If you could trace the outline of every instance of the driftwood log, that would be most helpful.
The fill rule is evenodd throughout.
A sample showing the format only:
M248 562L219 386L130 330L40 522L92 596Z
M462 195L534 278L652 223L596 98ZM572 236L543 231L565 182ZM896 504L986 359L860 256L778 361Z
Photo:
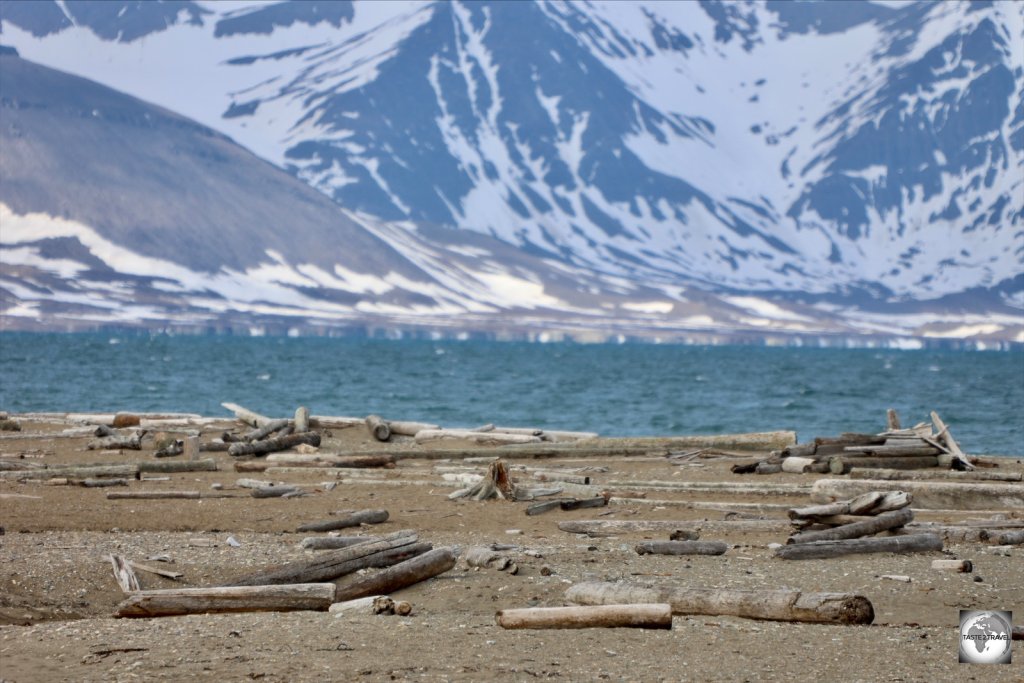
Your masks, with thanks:
M138 479L139 465L132 463L124 464L73 466L61 466L26 470L0 471L0 479L41 479L62 478L75 479L98 478L123 478Z
M376 594L388 594L446 572L456 565L456 556L451 548L438 548L380 571L372 575L343 586L339 586L335 594L335 601L343 601ZM352 548L364 547L363 543Z
M209 458L207 459L172 461L142 461L137 464L140 473L172 473L187 472L210 471L217 471L217 465L215 459Z
M335 586L331 583L309 583L280 586L259 586L173 589L135 592L117 607L116 617L152 617L207 613L311 610L326 611L333 601Z
M915 508L922 509L954 509L965 510L1024 509L1024 486L1012 484L995 484L950 482L862 480L838 479L823 479L814 483L811 493L812 500L823 503L859 495L873 491L903 490L912 494Z
M375 440L382 442L386 442L390 440L391 436L391 429L388 423L380 417L376 415L370 415L366 417L366 425L368 430Z
M389 517L387 510L379 509L372 510L362 510L330 520L304 524L298 527L297 531L301 532L318 531L330 531L367 524L379 524L387 521Z
M504 629L553 629L608 628L628 627L633 628L672 629L672 607L668 604L628 604L626 605L609 605L516 609L502 610L496 613L496 623Z
M344 548L361 543L371 542L381 540L380 536L318 536L304 538L299 545L304 549L319 550L330 550Z
M788 514L791 519L810 518L838 515L871 515L898 509L909 506L914 499L911 495L903 491L896 490L892 491L868 491L848 500L839 500L823 504L790 509Z
M904 526L914 519L914 514L908 506L901 509L882 513L867 519L841 525L827 530L803 532L790 537L786 543L791 544L796 544L820 541L832 541L857 538L874 534L891 529Z
M969 560L937 559L932 562L931 568L948 571L953 571L961 573L971 573L973 570L973 563Z
M220 404L225 408L233 412L236 418L247 425L258 428L271 421L271 418L256 413L236 404L227 402Z
M295 412L293 422L293 433L299 434L308 432L310 428L310 414L308 409L304 406L299 406Z
M943 547L943 538L936 534L915 534L911 535L873 538L860 538L831 541L819 541L781 546L775 550L775 556L783 559L794 560L830 558L853 554L882 553L899 553L941 551Z
M311 467L364 468L394 467L395 459L387 454L346 455L322 454L275 453L267 456L266 463L271 466Z
M114 435L90 441L87 445L87 450L111 450L115 449L132 450L141 450L141 441L144 431L139 431L129 435Z
M311 560L302 560L238 578L228 585L242 586L317 582L322 581L329 581L372 565L374 555L415 544L418 539L417 534L410 530L403 530L383 537L378 541L368 542L318 554Z
M670 603L673 615L717 615L779 621L844 624L869 624L875 619L872 603L865 596L849 593L816 593L791 590L735 590L691 587L654 587L613 583L587 582L574 585L566 591L566 599L570 602L587 605L647 603Z
M911 480L987 481L1016 482L1024 482L1024 473L1016 472L984 472L976 470L972 472L947 470L930 471L926 470L918 471L905 471L888 468L862 469L859 464L850 473L850 478L855 479L898 480L902 481Z
M991 531L986 531L982 533L982 538L991 542L997 545L1017 545L1024 544L1024 530L1016 530L1012 531L1006 531L995 533Z
M883 457L853 457L844 455L830 457L828 461L828 471L834 474L840 475L849 473L853 470L860 468L884 468L900 470L915 470L939 467L938 457L933 455L906 457L887 456Z
M302 444L306 444L319 447L321 440L320 435L314 431L300 434L293 434L250 443L233 443L228 450L229 455L235 457L247 455L262 455L273 452L285 450Z
M649 554L668 555L723 555L728 549L728 543L711 541L669 540L671 541L658 541L644 542L635 546L635 551L641 555Z

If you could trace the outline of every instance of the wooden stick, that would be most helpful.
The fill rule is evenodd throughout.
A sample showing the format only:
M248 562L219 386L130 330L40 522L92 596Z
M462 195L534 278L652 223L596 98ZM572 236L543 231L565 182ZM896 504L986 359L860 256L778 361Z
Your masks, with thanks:
M376 415L370 415L366 417L366 426L373 438L380 442L386 442L390 440L391 434L390 426L380 417Z
M496 446L512 444L525 444L538 443L542 441L540 437L525 435L496 432L480 432L468 430L440 429L436 430L422 430L416 434L414 438L418 444L427 444L435 442L452 441L465 441L481 446Z
M875 617L871 602L863 595L847 593L817 593L792 590L738 590L668 586L658 587L596 582L577 583L566 591L566 600L583 605L653 603L670 603L673 615L716 615L780 621L844 624L870 624Z
M674 541L655 541L641 543L635 546L635 551L640 555L648 554L671 555L722 555L728 550L728 546L725 542L711 541L699 541L678 540Z
M109 558L113 567L114 575L123 592L128 593L132 593L140 590L140 585L138 580L129 563L120 556L111 554Z
M150 573L174 580L182 578L184 574L180 572L176 572L158 568L148 565L133 561L128 561L128 563L132 569L134 569Z
M901 553L939 551L943 550L943 539L937 534L917 534L913 535L873 538L861 538L831 541L821 541L781 546L775 550L775 556L782 559L793 560L828 558L852 554L880 553L885 552Z
M912 494L915 509L940 509L985 510L996 508L1015 509L1024 509L1024 486L1013 484L996 484L918 481L901 481L830 479L816 481L812 488L811 499L817 502L828 502L838 499L842 499L872 491L882 491L903 490Z
M383 537L378 541L367 542L340 549L317 554L314 560L301 560L238 578L229 585L254 585L300 583L332 580L365 567L373 561L369 557L382 552L411 545L417 543L417 534L410 530L403 530Z
M378 524L388 521L389 513L385 510L381 509L363 510L331 520L320 522L307 523L298 527L297 531L301 532L316 531L329 531L358 526L362 524Z
M115 617L150 617L208 613L311 610L326 611L333 600L335 585L330 583L307 583L287 585L201 588L189 588L143 591L136 592L118 606Z
M228 451L230 455L235 457L245 455L261 455L294 447L301 444L308 444L314 446L319 446L321 442L320 435L314 431L300 434L295 434L249 443L238 443L232 444Z
M335 601L343 601L376 594L389 594L408 586L413 585L447 571L456 565L456 557L451 548L438 548L344 586L339 586L335 594ZM361 548L369 544L362 544L351 547L353 549Z
M635 628L672 629L672 610L670 604L630 604L626 605L613 605L515 609L501 610L496 613L496 623L504 629L552 629L611 628L626 627Z
M913 520L914 514L908 506L898 510L882 513L866 520L853 522L822 531L811 531L800 533L790 537L787 541L788 544L795 544L819 541L831 541L856 538L873 534L905 525Z

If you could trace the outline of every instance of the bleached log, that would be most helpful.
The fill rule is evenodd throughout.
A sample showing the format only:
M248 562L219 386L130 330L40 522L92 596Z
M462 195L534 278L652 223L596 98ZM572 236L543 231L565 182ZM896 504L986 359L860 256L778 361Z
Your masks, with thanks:
M65 419L71 423L97 425L112 426L117 415L110 413L68 413Z
M184 440L183 456L188 461L195 461L198 459L199 447L199 440L198 436L187 436Z
M228 451L229 455L236 457L246 455L262 455L295 447L300 444L307 444L319 447L321 440L320 435L314 431L300 434L294 434L251 443L233 443Z
M972 471L974 467L951 434L948 427L941 419L935 411L931 411L930 416L933 424L938 432L936 440L943 444L949 451L958 465L957 469L961 469L965 471Z
M526 435L491 432L477 432L469 430L443 429L435 430L422 430L415 435L416 442L421 445L447 441L460 441L469 442L481 446L496 446L514 444L528 444L541 442L540 437Z
M119 449L130 450L141 450L141 439L144 433L140 431L129 435L115 435L101 438L91 441L87 445L87 449L92 450L115 450Z
M592 482L590 476L547 470L537 470L532 472L532 476L539 481L552 481L565 482L588 485Z
M605 448L645 449L652 450L661 449L676 450L684 448L713 448L727 450L749 450L764 451L779 450L796 444L796 433L792 431L776 431L772 432L739 433L735 434L658 437L636 437L602 438L582 441L581 445L587 443L600 444Z
M299 545L304 549L313 550L331 550L349 547L356 544L378 541L382 538L379 536L318 536L304 538Z
M800 474L809 472L816 462L813 458L791 456L783 460L781 464L781 469L783 472Z
M23 470L0 471L0 479L8 480L65 478L74 479L99 478L125 478L138 479L139 467L136 463L125 463L123 464L73 466L56 466L39 469Z
M339 586L335 594L335 601L343 601L375 594L389 594L443 573L455 566L456 556L451 548L438 548L343 586ZM355 549L364 547L365 543L351 547Z
M358 526L365 524L379 524L387 521L389 516L388 510L380 509L362 510L333 519L320 522L307 523L298 527L297 531L301 532L318 531L329 531Z
M222 406L233 413L238 420L252 427L258 428L271 421L271 418L259 414L233 403L223 402Z
M228 585L252 585L302 583L321 581L330 581L373 564L372 556L393 550L417 544L417 534L411 530L403 530L398 532L384 536L379 540L350 546L317 554L313 560L307 559L289 563L267 570L243 576L233 581Z
M515 575L518 571L518 567L512 558L488 547L480 546L467 548L463 553L463 558L467 566L473 568L488 568L503 571L509 570L509 573Z
M587 534L604 533L617 534L653 531L672 531L683 530L698 525L698 522L686 522L674 520L568 520L558 523L558 528L564 532ZM689 530L698 533L693 528Z
M388 596L376 595L343 602L337 602L331 605L328 611L338 617L347 614L359 614L374 615L384 613L395 613L395 602Z
M971 573L973 570L973 563L969 560L941 559L936 559L931 563L931 568L948 571L954 571L960 573Z
M669 540L671 541L657 541L645 542L635 545L635 551L640 555L650 554L667 555L722 555L728 550L728 546L725 542L710 541Z
M617 628L624 627L635 628L672 629L672 610L670 604L629 604L627 605L610 605L513 609L501 610L496 613L496 623L504 629L568 629L591 628Z
M850 497L872 491L904 490L912 494L915 508L929 509L987 510L995 508L1014 509L1024 509L1024 486L1017 484L994 484L918 481L853 480L846 479L823 479L814 483L811 493L812 501L827 502Z
M293 421L294 429L294 433L298 434L308 432L310 428L310 416L308 408L304 406L299 406L295 412Z
M691 615L734 616L752 619L815 623L850 624L871 624L874 618L872 603L863 595L848 593L818 593L793 590L735 590L694 587L647 586L596 582L586 582L574 585L567 590L566 599L570 602L587 605L670 603L673 615Z
M142 461L137 464L138 469L140 473L175 473L184 472L217 471L217 464L214 459L213 458L203 459L176 461Z
M159 568L129 560L128 563L132 569L150 573L174 580L181 579L184 575L183 573Z
M141 589L138 579L129 563L120 556L111 554L109 558L113 568L114 575L122 591L126 593L132 593Z
M894 480L898 481L917 480L987 481L1018 482L1024 481L1024 473L1016 472L997 472L940 470L932 471L927 470L915 471L905 471L886 468L862 469L858 466L850 472L850 478L857 479Z
M391 434L391 429L387 422L377 415L370 415L366 417L366 425L369 432L373 438L380 442L386 442L390 440Z
M885 445L853 446L849 446L844 448L845 453L855 457L857 454L892 457L905 457L936 456L942 451L934 447L926 444L921 446L903 445Z
M365 426L365 418L354 417L314 415L310 417L310 428L337 429L344 429L356 427Z
M788 544L795 544L819 541L830 541L856 538L903 526L912 521L915 516L909 506L901 509L882 513L866 520L853 522L821 531L809 531L800 533L790 537L787 541Z
M261 586L169 589L136 592L118 606L115 617L152 617L207 613L313 610L326 612L333 600L335 586L331 583L308 583L304 584Z
M806 495L811 489L811 484L777 484L734 482L679 482L643 480L639 481L618 480L608 482L604 485L611 489L617 489L641 491L646 490L660 490L699 493L705 493L734 494L738 495L795 496Z
M271 485L269 486L259 487L251 489L251 497L259 499L274 498L278 497L291 496L301 493L302 489L300 487L292 485Z
M902 508L911 504L913 497L905 492L901 491L885 491L868 491L848 500L839 500L823 504L790 509L788 514L791 519L808 518L848 514L859 515L876 514Z
M899 553L941 551L943 547L943 540L938 534L916 534L910 535L873 538L859 538L830 541L820 541L781 546L775 550L775 556L782 559L795 560L829 558L853 554L882 553Z
M418 432L426 430L436 430L441 429L439 425L427 423L410 421L397 421L389 420L388 423L392 434L406 436L410 436L414 437Z

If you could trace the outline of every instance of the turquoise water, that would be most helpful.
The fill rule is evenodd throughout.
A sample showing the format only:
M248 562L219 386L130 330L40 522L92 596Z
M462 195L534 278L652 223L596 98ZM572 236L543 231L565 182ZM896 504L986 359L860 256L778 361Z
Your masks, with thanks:
M967 452L1024 455L1024 352L901 351L691 346L535 344L479 341L449 342L308 338L245 338L222 336L139 336L32 334L0 334L0 411L181 411L223 416L222 401L231 401L268 415L287 416L300 404L317 414L362 416L373 412L392 419L422 420L449 426L503 425L595 431L605 435L667 435L794 429L800 440L847 431L881 431L887 407L897 408L905 426L928 419L930 410L938 411Z

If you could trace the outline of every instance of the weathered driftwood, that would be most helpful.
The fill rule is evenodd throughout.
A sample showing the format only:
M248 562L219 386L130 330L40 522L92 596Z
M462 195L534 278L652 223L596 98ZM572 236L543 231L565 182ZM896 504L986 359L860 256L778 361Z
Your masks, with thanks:
M205 496L199 491L189 490L187 491L142 491L112 492L107 494L106 498L110 500L134 500L157 499L199 499ZM205 497L216 497L211 494Z
M132 463L122 464L73 466L58 466L39 469L8 471L0 471L0 479L49 479L58 477L73 479L100 478L125 478L138 479L139 465Z
M416 533L410 529L383 536L379 541L368 542L317 554L314 559L306 559L289 563L267 570L243 576L233 581L228 585L253 585L303 583L332 580L371 565L373 561L372 556L388 551L416 544L418 538Z
M900 470L913 470L939 467L938 457L933 455L898 457L894 456L878 457L852 457L844 454L843 456L831 456L828 461L828 470L833 474L846 474L858 468L884 468Z
M697 530L691 529L687 530L688 526L700 525L698 522L684 522L676 520L571 520L558 523L558 528L562 531L592 535L606 534L610 535L636 532L659 531L689 531L697 535ZM686 540L696 540L697 536Z
M258 428L271 421L271 418L256 413L236 404L227 402L220 404L225 408L233 412L236 418L247 425Z
M713 541L669 540L671 541L653 541L640 543L635 546L635 551L641 555L649 554L668 555L723 555L728 549L728 543Z
M260 455L292 448L301 444L308 444L314 446L319 446L321 442L320 435L314 431L300 434L293 434L251 443L238 443L232 444L228 451L231 456L236 457L246 455Z
M867 445L880 445L884 443L886 439L885 435L861 433L854 433L849 432L840 434L838 437L816 437L813 442L818 446L831 446L835 445L844 447L848 446Z
M116 617L152 617L207 613L311 610L326 611L333 601L335 586L331 583L307 583L303 584L235 587L190 588L144 591L134 593L117 607Z
M996 545L1017 545L1024 544L1024 530L1005 531L993 533L992 531L986 530L982 532L982 538L991 542Z
M87 445L87 450L114 450L118 449L129 450L141 450L141 441L144 431L139 431L129 435L114 435L90 441Z
M487 471L480 481L467 488L456 491L449 495L449 499L454 499L467 497L473 500L485 500L493 498L499 498L512 501L516 499L515 488L511 480L507 465L500 459L489 464Z
M299 545L304 549L317 550L330 550L349 547L357 544L377 541L382 540L380 536L318 536L304 538Z
M965 481L988 481L1019 482L1024 481L1024 473L1016 472L985 472L976 470L971 472L947 470L927 471L905 471L888 468L862 469L859 464L850 474L851 479L902 480L942 480Z
M816 465L816 461L812 458L800 457L794 455L783 460L781 464L781 471L789 473L796 473L800 474L810 472L812 468Z
M975 468L961 450L958 444L951 434L948 427L941 419L935 411L931 411L930 416L933 424L938 432L936 439L947 448L957 464L956 469L960 469L966 471L970 471Z
M150 573L174 580L181 579L184 575L183 573L159 568L133 561L128 561L129 566L133 569Z
M738 495L795 496L807 494L812 487L808 484L777 484L734 482L699 482L637 481L620 480L607 482L606 486L610 489L631 490L637 491L656 490L703 493L734 494Z
M391 429L388 423L380 417L376 415L370 415L366 417L366 426L373 438L380 442L386 442L390 440L391 434Z
M323 454L274 453L267 456L266 462L270 465L298 467L326 467L349 468L389 468L394 467L395 459L389 454L343 455Z
M422 430L415 435L416 442L421 445L449 441L458 441L469 442L479 446L497 446L513 444L524 444L541 443L541 438L536 436L495 432L480 432L463 429L439 429L435 430Z
M379 614L378 609L382 599L391 600L388 596L375 595L342 602L334 602L329 608L329 612L338 616L346 614Z
M597 496L592 498L582 499L572 499L560 502L560 506L561 510L566 511L607 506L609 498L606 496Z
M335 594L335 601L343 601L375 594L389 594L443 573L455 566L456 556L451 548L438 548L343 586L339 586ZM356 549L365 546L361 544L351 548Z
M547 470L536 470L532 472L532 477L540 481L565 482L587 485L591 484L591 477L584 475Z
M263 472L272 466L264 460L240 460L233 463L233 470L240 473L248 473Z
M790 509L788 513L790 519L811 518L848 514L857 515L877 514L909 506L914 499L911 495L903 491L873 491L868 491L848 500L839 500L823 504Z
M935 559L931 565L932 569L936 569L948 571L953 571L961 573L971 573L973 570L973 563L969 560L941 559Z
M418 432L426 430L435 430L440 429L439 425L427 423L411 421L399 421L389 420L388 423L392 434L406 436L415 436Z
M301 532L310 531L330 531L367 524L379 524L387 521L389 516L387 510L379 509L363 510L341 516L335 519L304 524L298 527L297 531Z
M896 410L890 407L887 411L887 431L895 431L901 429L900 421Z
M241 478L235 481L235 486L240 488L253 489L257 489L274 485L272 481L246 478Z
M862 480L836 479L823 479L814 483L811 493L812 501L827 502L851 497L872 491L903 490L912 493L915 509L958 509L962 510L1015 509L1024 509L1024 486L1016 484L992 484L949 482Z
M510 609L498 611L496 615L496 623L504 629L568 629L591 628L617 628L624 627L635 628L672 629L672 610L670 604L636 604Z
M782 472L783 468L781 463L774 463L766 461L762 461L757 464L754 470L755 473L761 475L776 474Z
M140 584L129 562L120 556L111 554L109 557L113 568L114 575L122 591L126 593L130 593L141 590Z
M920 446L906 445L888 445L888 443L881 445L859 446L849 446L844 448L844 451L851 456L855 456L859 454L890 457L936 456L942 451L930 445L925 444Z
M500 571L506 571L514 575L518 573L518 567L513 558L503 554L489 547L481 546L474 546L466 549L463 554L463 558L467 566L473 568L485 568L496 569Z
M552 510L561 509L561 504L573 500L569 498L559 498L529 505L526 510L526 515L531 516L539 515Z
M231 445L221 440L214 440L207 442L201 442L199 446L200 452L227 452Z
M243 436L244 441L252 442L253 441L260 441L265 439L271 434L284 429L293 423L286 419L274 419L265 423L244 435Z
M100 488L118 486L128 486L129 480L121 478L116 479L84 479L79 482L81 486L88 488Z
M172 473L187 472L210 471L217 471L217 463L213 458L203 459L175 461L142 461L137 464L140 473Z
M872 603L863 595L848 593L818 593L793 590L734 590L697 587L656 587L614 583L586 582L569 587L565 596L569 602L588 605L648 603L670 603L673 615L717 615L779 621L843 624L871 624L874 618Z
M308 408L304 406L299 406L296 410L294 415L293 424L294 433L298 434L308 432L310 428L310 414Z
M908 506L901 509L882 513L864 520L841 525L827 530L802 532L792 536L787 540L787 544L795 544L822 541L830 541L856 538L877 533L906 525L913 520L914 514Z
M253 488L250 495L254 498L262 499L289 496L293 496L302 493L301 487L293 485L272 485Z
M775 556L782 559L795 560L829 558L852 554L882 553L886 552L899 553L941 551L943 547L943 540L938 534L915 534L911 535L871 538L859 538L830 541L820 541L781 546L775 550Z

